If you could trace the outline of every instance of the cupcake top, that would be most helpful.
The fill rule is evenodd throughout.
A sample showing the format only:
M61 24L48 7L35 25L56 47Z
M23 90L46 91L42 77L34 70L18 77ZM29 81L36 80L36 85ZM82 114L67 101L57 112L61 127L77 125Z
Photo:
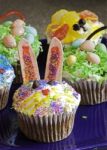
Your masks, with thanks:
M23 81L24 82L22 86L16 91L14 95L14 99L13 106L16 111L19 112L23 113L27 115L40 116L47 116L55 114L68 113L72 112L76 106L77 107L78 107L80 100L80 96L71 86L64 82L62 82L63 53L63 50L61 42L55 37L54 37L51 42L50 46L49 47L47 58L46 67L44 78L44 80L40 80L39 71L38 67L37 62L35 64L35 58L32 49L29 44L26 40L22 40L19 45L19 53L21 66Z
M31 45L36 55L37 56L40 50L41 46L41 44L38 38L38 34L36 29L30 25L27 25L23 20L19 19L16 20L12 22L13 21L6 21L1 24L0 25L0 54L5 55L8 59L12 65L14 65L19 61L18 50L18 45L19 41L23 38L27 40Z
M73 111L73 108L77 107L79 105L80 99L80 95L69 85L65 82L60 83L56 81L50 82L48 82L44 80L39 80L41 81L35 81L32 86L32 84L22 85L16 92L14 96L14 101L13 106L16 111L23 113L27 115L42 116L52 115L55 114L68 113Z
M95 30L103 26L103 23L100 22L97 15L94 13L88 10L86 10L79 12L74 11L70 11L63 9L61 9L52 15L50 24L48 25L46 30L46 34L48 41L50 41L52 37L56 37L61 40L64 44L67 44L72 42L76 40L82 38L80 39L85 39ZM104 31L103 31L99 33L92 39L97 42L99 39L104 33Z
M96 81L101 82L106 81L107 79L107 50L106 46L102 43L98 43L97 45L92 41L91 40L87 40L84 42L82 41L81 43L81 38L70 45L69 46L65 46L64 51L64 62L63 73L63 77L73 82L83 79Z
M8 60L7 60L5 56L0 55L0 88L4 87L5 86L10 86L10 85L12 82L15 76L14 73L14 71Z

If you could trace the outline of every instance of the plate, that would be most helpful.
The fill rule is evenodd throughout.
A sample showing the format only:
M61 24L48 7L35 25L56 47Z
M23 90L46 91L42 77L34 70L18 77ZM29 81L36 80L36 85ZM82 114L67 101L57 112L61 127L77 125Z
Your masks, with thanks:
M18 126L17 117L16 113L15 112L12 107L12 98L14 91L21 85L12 85L11 90L9 97L9 101L7 106L4 110L0 111L0 149L5 150L15 150L20 149L25 150L23 149L42 150L95 150L96 148L101 150L107 150L107 103L98 104L93 106L79 106L78 110L77 111L73 130L69 137L66 139L58 142L50 143L38 143L34 141L32 141L26 138L21 132ZM41 53L38 59L38 63L41 67L40 68L41 77L43 78L44 74L45 66L46 59L48 46L46 42L46 40L42 40L44 51L45 52Z

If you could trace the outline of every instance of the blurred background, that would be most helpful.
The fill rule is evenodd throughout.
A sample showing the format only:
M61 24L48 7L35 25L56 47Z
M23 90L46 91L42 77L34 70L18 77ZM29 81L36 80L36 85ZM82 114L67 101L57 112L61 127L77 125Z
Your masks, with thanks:
M40 38L44 38L45 36L45 31L46 27L50 20L51 15L56 11L63 8L70 10L75 10L79 12L79 11L83 10L88 9L95 12L99 17L102 22L107 25L107 1L105 0L0 0L0 15L7 11L8 11L13 9L21 11L26 17L26 22L31 25L36 27L38 31L39 35L40 33Z

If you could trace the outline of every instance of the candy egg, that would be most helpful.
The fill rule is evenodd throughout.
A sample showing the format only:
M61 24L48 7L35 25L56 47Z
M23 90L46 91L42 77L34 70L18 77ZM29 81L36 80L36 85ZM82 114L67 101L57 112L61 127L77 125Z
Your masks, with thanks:
M99 64L100 62L100 58L97 54L90 52L88 52L87 55L87 60L91 63L95 64Z
M22 27L16 27L12 29L12 34L15 36L20 36L24 34L24 28Z
M25 23L23 20L19 19L18 19L14 21L12 25L13 29L15 27L22 27L26 24Z
M6 21L2 24L5 26L8 26L12 24L12 21Z
M75 40L71 45L73 48L77 48L86 40L82 39L77 39L79 40Z
M106 47L103 43L100 43L96 45L95 49L98 50L102 51L107 52L107 48Z
M91 40L86 40L85 42L80 45L80 50L89 51L94 51L95 45Z
M25 36L25 40L26 38L31 45L34 41L34 35L30 34L28 34Z
M26 32L33 34L35 36L37 36L37 31L34 27L30 26L28 26L25 28Z
M15 39L12 35L8 35L4 37L3 42L6 47L11 48L16 47L16 43Z
M76 64L76 58L77 60L76 56L72 55L69 55L66 61L68 66L73 65L75 62Z

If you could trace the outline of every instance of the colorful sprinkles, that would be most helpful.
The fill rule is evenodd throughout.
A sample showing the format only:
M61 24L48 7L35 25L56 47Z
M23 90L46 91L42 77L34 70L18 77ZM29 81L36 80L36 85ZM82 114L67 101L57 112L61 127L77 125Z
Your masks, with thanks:
M69 85L65 82L60 83L55 81L55 85L53 81L52 84L53 82L52 86L50 83L43 80L40 80L39 83L39 87L38 87L34 89L30 86L26 85L21 86L17 91L14 96L14 101L13 105L16 110L20 112L20 111L28 115L33 115L42 116L46 115L57 114L65 112L69 112L79 104L80 100L80 95ZM30 112L29 110L30 108Z
M58 47L52 47L51 52L52 54L50 58L49 71L48 79L51 80L55 80L56 79L57 69L58 68L60 63L59 64L60 60L60 52Z
M18 93L18 97L22 100L23 100L32 94L32 92L30 88L25 86L21 86L23 87L19 88Z
M3 74L5 71L3 68L0 68L0 74Z
M23 49L23 58L25 65L25 76L27 77L24 77L28 80L26 81L33 81L34 80L35 72L34 74L34 69L30 55L29 46L28 44L26 47L26 45L22 47Z
M14 71L12 67L6 57L2 55L0 55L0 87L3 86L10 86L10 85L12 82L15 76Z

